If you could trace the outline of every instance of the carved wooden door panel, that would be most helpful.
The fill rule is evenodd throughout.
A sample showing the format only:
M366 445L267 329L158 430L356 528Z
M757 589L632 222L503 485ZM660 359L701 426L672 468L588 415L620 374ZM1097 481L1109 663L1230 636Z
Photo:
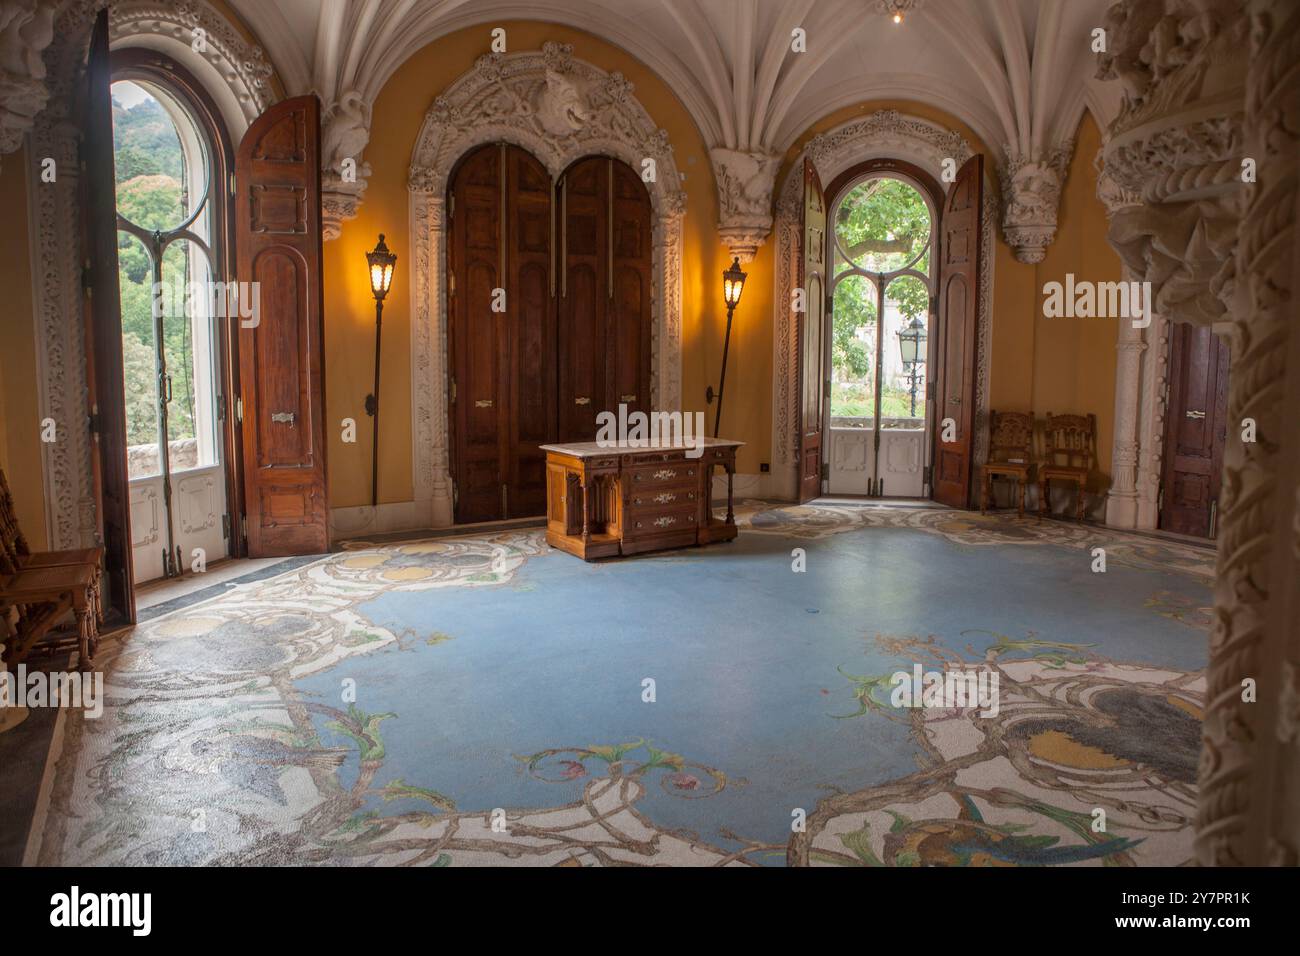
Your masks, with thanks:
M251 124L239 147L236 160L237 200L237 276L243 289L256 284L258 309L252 319L231 319L239 323L240 378L247 545L250 557L321 553L329 549L329 514L324 432L323 290L321 217L319 100L313 94L278 102Z
M821 495L823 454L822 450L823 414L826 404L825 330L827 287L826 262L826 232L827 214L824 191L815 167L807 158L804 164L804 197L801 238L802 250L797 286L805 291L806 312L796 314L799 323L800 415L799 450L800 501L808 501Z
M611 284L607 327L608 347L606 408L616 412L620 404L627 406L629 414L635 411L650 412L651 358L652 209L649 195L640 176L622 161L608 161L611 223L609 248Z
M607 250L609 230L609 161L602 157L588 157L571 165L559 183L560 213L557 221L559 278L558 311L558 439L562 441L593 441L596 436L596 415L606 408L609 389L607 379L607 306L610 290Z
M79 190L86 213L84 238L85 258L90 264L90 295L86 304L88 336L88 389L93 437L92 453L100 524L105 549L103 598L106 615L115 622L134 623L135 617L131 536L122 332L118 268L113 134L107 10L98 13L89 50L86 83L78 108L85 136L81 144L84 174Z
M980 269L983 156L976 154L963 165L949 190L940 222L939 309L936 387L934 479L932 486L934 500L956 508L968 508L974 449L974 418L976 398L976 357Z
M546 513L546 456L538 447L554 439L556 410L555 313L551 296L551 215L552 181L545 167L534 156L516 147L505 147L505 225L507 310L500 317L506 328L502 341L506 351L502 364L507 371L505 385L509 390L504 477L503 518L539 515Z
M551 293L551 179L542 164L520 147L496 144L475 150L460 163L450 183L451 217L449 252L449 342L452 376L452 468L456 491L455 521L465 523L545 513L545 456L537 447L555 438L556 407L555 316Z
M1208 328L1181 323L1170 324L1169 396L1167 405L1160 527L1169 531L1202 537L1213 537L1222 473L1222 462L1227 430L1227 402L1229 363L1229 348Z

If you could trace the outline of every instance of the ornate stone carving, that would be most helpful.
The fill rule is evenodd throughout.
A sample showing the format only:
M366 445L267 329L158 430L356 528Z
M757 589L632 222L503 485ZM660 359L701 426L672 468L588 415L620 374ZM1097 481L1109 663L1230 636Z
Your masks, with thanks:
M35 117L46 104L49 93L45 83L46 69L41 55L54 37L54 8L37 0L0 0L0 156L15 151L33 125Z
M326 241L336 239L340 234L342 223L355 218L372 168L361 158L370 136L371 108L359 92L349 91L341 96L338 101L326 109L322 117L322 234Z
M772 476L771 492L775 497L792 498L797 494L795 423L798 419L796 322L788 307L798 259L803 157L811 158L824 184L857 163L880 157L894 157L915 163L941 182L944 159L954 159L959 168L973 153L959 133L893 110L883 110L815 136L792 165L778 196L774 229L777 243L775 287ZM987 427L992 314L993 242L997 217L996 203L987 184L984 193L982 256L987 267L982 270L979 297L979 337L976 368L976 465L987 459Z
M447 377L446 226L443 208L450 170L465 152L484 143L508 141L531 151L557 179L574 160L597 153L620 157L646 179L655 215L652 234L652 407L667 410L681 408L681 229L686 200L666 132L658 127L633 95L633 87L620 73L608 73L573 57L569 44L546 43L541 51L486 55L434 100L418 135L409 170L412 276L413 469L417 513L434 527L451 524L452 511L447 424Z
M1120 187L1141 194L1142 205L1115 213L1109 238L1138 278L1152 281L1158 310L1177 320L1223 325L1232 352L1223 483L1218 512L1218 563L1197 816L1197 856L1204 865L1294 863L1300 846L1300 754L1293 741L1296 670L1300 656L1295 622L1300 611L1300 564L1292 544L1300 479L1300 440L1289 417L1300 396L1300 345L1294 319L1298 255L1296 230L1300 142L1300 90L1292 79L1300 66L1300 9L1287 0L1251 0L1247 6L1215 0L1122 0L1107 14L1109 53L1102 57L1100 75L1122 81L1126 99L1106 145L1106 165ZM1238 423L1249 417L1257 424L1257 441L1241 441ZM1258 182L1242 182L1242 158L1256 161ZM1257 699L1244 702L1241 684L1248 678L1258 681Z
M718 148L709 151L718 188L720 211L718 231L733 256L738 257L742 263L748 263L770 233L772 225L771 204L775 177L780 164L780 155Z
M1031 264L1041 262L1055 236L1061 191L1073 151L1073 143L1066 143L1051 150L1042 158L1030 158L1012 155L1009 146L1007 151L1010 158L1000 170L1003 206L1002 223L1004 237L1018 261Z

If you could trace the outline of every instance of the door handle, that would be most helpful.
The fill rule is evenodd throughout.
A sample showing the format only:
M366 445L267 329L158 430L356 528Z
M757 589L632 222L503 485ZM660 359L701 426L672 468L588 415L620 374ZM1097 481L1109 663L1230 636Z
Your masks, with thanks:
M626 394L620 396L621 402L626 403L631 403L635 402L637 398L635 394Z
M271 414L271 421L274 423L279 423L288 424L291 428L294 427L296 415L292 412L275 412Z
M1188 419L1203 419L1206 417L1206 413L1202 410L1187 410L1185 414Z
M591 399L588 397L576 397L574 401L576 405L582 405L584 406L590 404Z
M489 408L493 406L493 400L476 400L475 406L479 408Z
M952 404L960 405L962 403L962 399L959 397L950 397L948 401Z

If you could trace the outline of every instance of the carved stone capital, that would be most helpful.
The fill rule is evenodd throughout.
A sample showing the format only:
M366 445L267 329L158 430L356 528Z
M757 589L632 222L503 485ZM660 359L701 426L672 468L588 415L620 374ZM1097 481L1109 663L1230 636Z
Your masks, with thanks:
M1008 149L1009 160L1000 170L1002 189L1002 221L1004 237L1019 262L1040 263L1055 236L1061 192L1073 149L1073 142L1057 146L1041 157L1016 156Z
M0 155L13 152L20 146L24 135L32 129L35 117L45 105L49 97L42 54L54 37L54 9L52 5L34 0L0 0Z
M348 91L328 107L322 115L322 230L325 241L338 238L342 223L355 217L365 191L371 168L361 157L368 142L372 108L357 91Z
M775 178L780 162L780 155L715 147L709 152L718 189L720 210L718 231L732 254L743 263L749 262L770 233L773 221L771 211Z

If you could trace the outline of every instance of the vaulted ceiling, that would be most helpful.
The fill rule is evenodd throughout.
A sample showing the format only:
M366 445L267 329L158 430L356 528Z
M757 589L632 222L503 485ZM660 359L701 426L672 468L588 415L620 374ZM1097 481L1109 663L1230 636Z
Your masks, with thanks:
M315 91L327 102L355 89L369 103L403 61L434 39L464 27L521 19L560 23L591 32L628 51L661 76L687 106L709 145L743 150L784 151L813 121L838 107L871 99L903 98L930 103L964 119L991 148L1013 156L1031 156L1071 137L1085 106L1091 106L1104 125L1117 106L1093 77L1097 62L1090 48L1090 31L1102 25L1107 0L900 0L908 9L900 25L886 12L897 0L552 0L543 3L493 0L229 0L257 36L292 93ZM806 31L806 53L792 51L792 30Z
M964 121L985 142L1002 183L1008 240L1025 261L1038 261L1055 228L1055 205L1080 117L1090 108L1103 128L1118 111L1119 92L1093 78L1098 65L1090 42L1111 0L544 0L228 0L260 42L291 94L316 92L324 103L328 146L331 121L343 126L334 139L354 143L368 139L369 111L383 85L408 58L434 40L462 28L521 19L558 23L590 32L629 52L662 78L688 108L710 149L715 168L727 167L730 176L773 177L780 158L814 122L839 108L868 100L897 99L928 103ZM753 209L736 233L753 232ZM769 182L746 191L771 196Z

